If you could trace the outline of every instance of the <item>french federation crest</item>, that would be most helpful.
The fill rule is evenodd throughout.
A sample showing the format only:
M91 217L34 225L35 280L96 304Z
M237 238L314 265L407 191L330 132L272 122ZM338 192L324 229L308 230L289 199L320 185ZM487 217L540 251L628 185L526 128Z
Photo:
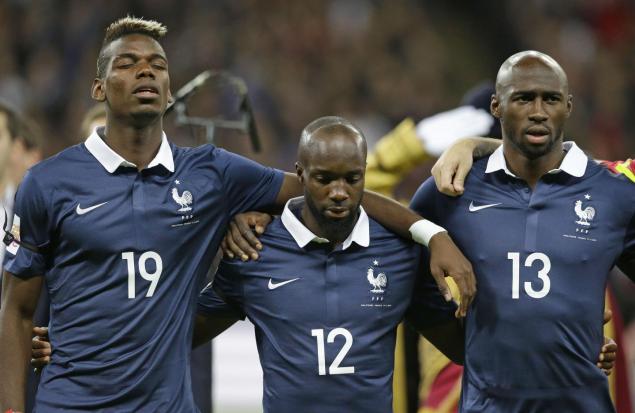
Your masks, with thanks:
M387 276L383 273L379 273L376 277L374 274L374 270L371 266L367 271L367 279L373 288L369 292L376 294L384 293L385 291L384 289L387 285Z
M366 279L372 288L368 290L370 293L370 303L362 303L361 307L378 307L387 308L392 306L392 304L384 302L386 292L388 284L388 279L385 273L379 270L379 259L373 259L372 264L367 268Z
M594 219L596 212L594 208L590 206L583 206L583 202L581 200L577 200L574 207L574 211L579 219L575 222L580 225L587 226L587 227L591 225L591 221ZM585 197L587 200L590 199L590 195L586 194Z
M177 188L172 188L172 198L180 207L177 212L185 212L193 210L190 206L193 202L193 198L190 191L184 190L180 195Z
M171 225L171 227L179 227L198 223L199 222L195 217L193 211L193 205L194 199L191 191L184 189L181 185L181 181L177 179L173 182L175 186L171 189L171 198L178 206L177 212L180 213L180 222Z

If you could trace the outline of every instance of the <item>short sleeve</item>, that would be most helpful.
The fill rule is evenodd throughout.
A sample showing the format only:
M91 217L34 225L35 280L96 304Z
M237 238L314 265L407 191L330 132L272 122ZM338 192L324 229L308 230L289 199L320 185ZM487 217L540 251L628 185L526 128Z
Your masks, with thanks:
M418 270L410 305L407 310L405 318L407 322L413 325L418 331L446 323L454 319L457 306L453 301L446 302L439 290L437 285L429 271L429 256L426 249L421 248L421 257L419 261Z
M280 190L285 175L282 171L262 165L239 155L217 148L217 155L223 166L224 187L229 205L229 212L231 216L243 212L260 209L273 205Z
M439 221L440 215L438 211L441 194L438 192L435 184L433 178L428 178L418 189L412 199L409 207L423 217L436 223L442 225Z
M222 261L212 283L211 283L199 294L197 312L209 315L227 315L243 319L245 318L245 313L243 308L242 289L242 284L240 275L234 272L231 264L226 261Z
M45 252L50 243L50 232L48 203L39 185L33 175L29 171L17 191L14 207L13 223L11 232L18 242L14 242L7 247L4 262L5 270L21 278L27 278L44 275L47 269L47 259ZM39 252L35 252L21 245L19 241L38 247Z

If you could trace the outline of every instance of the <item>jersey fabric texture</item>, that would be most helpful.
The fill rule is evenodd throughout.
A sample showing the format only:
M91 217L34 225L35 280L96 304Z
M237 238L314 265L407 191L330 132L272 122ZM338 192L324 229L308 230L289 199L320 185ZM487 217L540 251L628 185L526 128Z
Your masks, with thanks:
M396 327L408 311L410 320L420 329L448 322L454 317L455 305L444 301L431 277L423 275L420 247L396 236L371 219L362 210L351 235L334 251L328 241L316 236L303 225L298 217L303 200L296 200L285 207L282 217L274 219L261 239L264 247L257 262L222 261L211 289L206 289L200 297L199 312L211 316L225 312L224 300L233 305L236 317L247 317L256 325L256 339L264 375L264 412L275 413L387 412L392 411L392 376Z
M189 359L191 349L192 319L197 297L231 216L236 213L273 204L282 182L282 173L210 145L194 148L181 148L169 143L164 133L159 151L148 167L140 171L109 148L95 131L84 143L70 148L32 168L18 190L15 207L14 231L23 241L40 246L40 254L14 244L7 248L6 270L21 278L44 275L51 302L50 336L53 352L50 365L44 369L34 411L45 412L106 411L129 412L197 412L192 398Z
M488 158L477 160L466 182L466 194L456 199L438 193L432 180L426 181L413 197L412 207L419 213L445 227L473 265L477 277L478 293L466 319L466 359L461 406L461 412L566 412L589 413L614 411L609 395L606 376L596 367L597 354L603 343L602 325L605 287L609 271L621 256L632 256L635 251L635 192L626 176L617 176L591 160L572 141L565 144L566 155L560 167L544 175L532 192L525 182L515 177L507 168L501 147Z

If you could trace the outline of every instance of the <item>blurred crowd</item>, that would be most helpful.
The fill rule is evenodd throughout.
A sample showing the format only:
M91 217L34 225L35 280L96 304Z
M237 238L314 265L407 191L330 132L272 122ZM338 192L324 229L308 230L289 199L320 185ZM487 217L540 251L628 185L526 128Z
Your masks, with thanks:
M350 118L362 128L372 143L407 115L417 119L457 106L466 90L483 81L493 81L500 62L516 51L532 48L552 55L567 71L574 100L574 111L566 133L597 158L618 159L635 156L635 16L635 3L631 0L510 0L506 1L324 0L91 0L0 0L0 97L36 120L44 134L44 154L50 155L85 138L80 131L81 118L92 106L89 89L95 74L95 64L105 26L113 20L127 14L156 19L168 25L169 32L164 44L169 60L173 92L204 69L224 69L246 79L265 150L261 155L250 154L246 140L230 134L220 143L276 167L290 169L297 138L304 125L320 115L337 114ZM193 97L191 112L201 116L234 116L214 89ZM169 135L186 142L192 130L175 126L168 116ZM621 289L624 303L633 305L633 287L626 282ZM624 308L627 323L633 320L635 308Z
M400 0L308 0L304 1L258 0L1 0L0 13L0 96L37 117L46 134L48 154L81 140L77 127L85 110L91 106L89 91L95 71L95 61L104 27L115 18L129 13L166 22L169 32L165 44L169 59L174 90L204 69L227 69L247 80L264 139L269 146L268 159L277 166L286 166L299 132L307 122L320 115L336 113L355 119L372 139L382 135L404 116L420 117L455 106L463 93L477 82L493 78L500 63L513 52L524 49L536 49L553 55L567 71L575 101L574 118L567 131L597 157L616 158L635 152L635 140L629 133L635 126L635 86L635 10L632 0L526 0L451 2ZM205 109L214 111L213 105L204 105Z

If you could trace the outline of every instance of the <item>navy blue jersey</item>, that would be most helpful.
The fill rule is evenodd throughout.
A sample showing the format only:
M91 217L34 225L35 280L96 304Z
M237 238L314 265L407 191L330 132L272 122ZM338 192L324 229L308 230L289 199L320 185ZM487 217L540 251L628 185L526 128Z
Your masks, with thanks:
M560 167L542 177L533 191L507 169L501 148L490 157L476 161L467 179L463 196L454 199L438 193L431 179L420 187L412 201L412 208L424 216L447 228L451 236L473 265L476 274L478 292L466 320L466 360L461 412L563 412L592 413L613 411L605 375L595 365L603 340L602 326L605 288L609 271L621 255L635 252L635 192L631 183L590 160L574 144L566 143L568 151Z
M454 317L455 305L444 301L431 277L419 279L415 287L416 276L421 270L420 247L396 236L362 213L352 233L342 246L333 250L308 230L287 207L282 217L274 219L261 239L264 247L256 262L222 261L211 289L206 289L200 297L199 312L213 316L227 311L221 298L236 307L234 314L247 317L255 324L257 345L264 376L264 411L274 413L295 413L392 412L392 381L396 327L403 317L413 296L412 312L416 314L418 327L423 328L447 322Z
M36 411L196 412L192 397L189 366L193 315L197 297L230 218L235 213L262 207L274 203L284 174L209 145L193 149L170 145L165 137L155 160L141 172L107 147L95 133L85 143L70 148L32 168L19 188L15 208L14 231L22 240L40 246L42 253L34 253L13 243L7 250L6 270L22 278L44 275L51 302L50 336L53 349L52 362L43 372L36 402Z

